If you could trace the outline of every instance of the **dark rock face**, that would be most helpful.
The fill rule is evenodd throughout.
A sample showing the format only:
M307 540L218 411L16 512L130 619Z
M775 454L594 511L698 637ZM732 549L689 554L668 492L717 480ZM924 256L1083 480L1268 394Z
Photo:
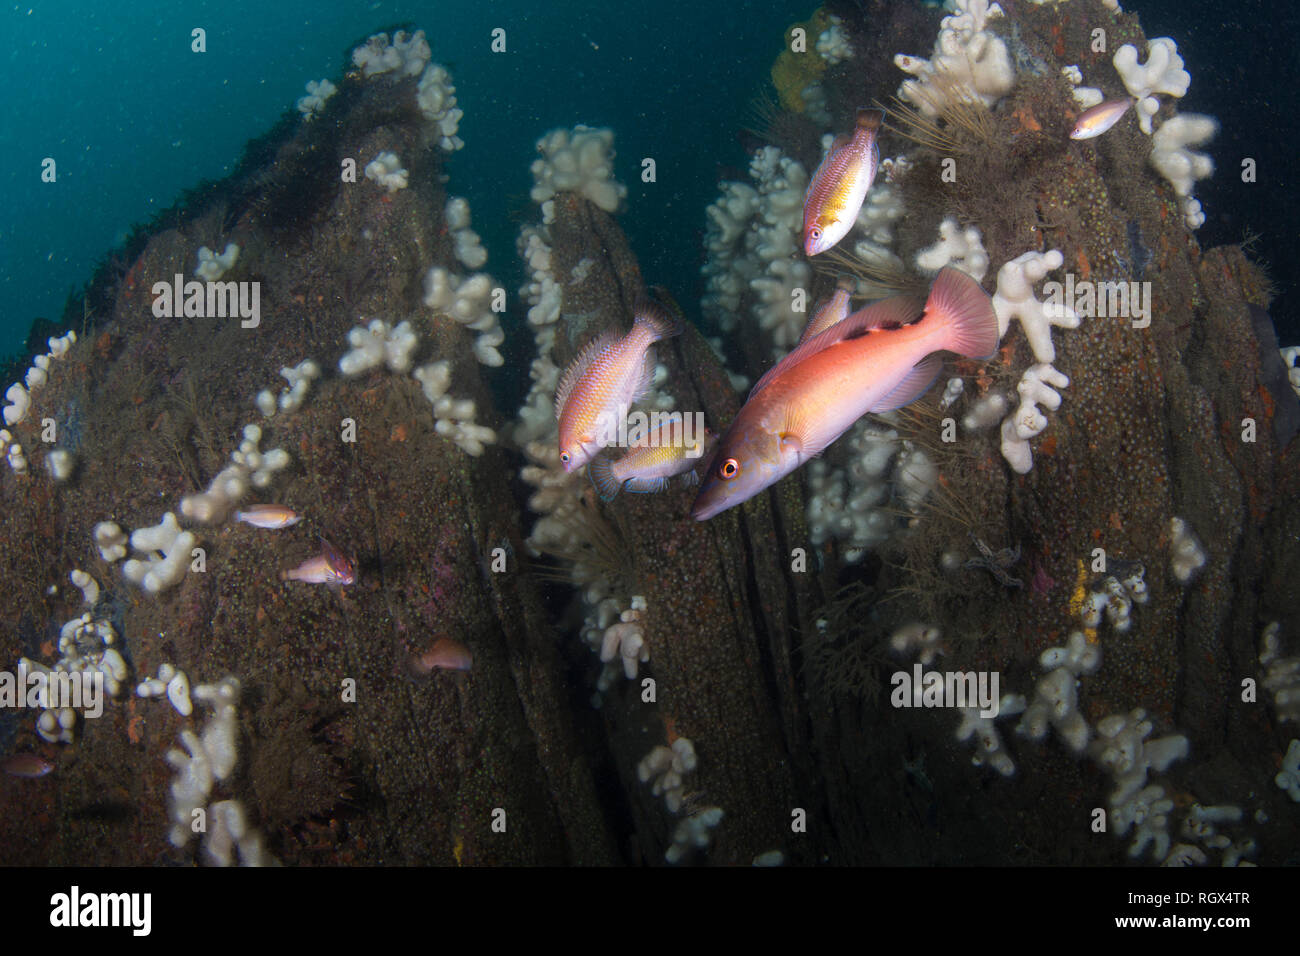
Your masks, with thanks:
M21 439L47 413L68 427L70 409L78 409L78 480L56 489L41 469L19 483L7 477L0 559L8 584L4 615L60 622L80 612L66 583L69 568L86 568L123 607L121 650L134 667L130 687L170 660L199 683L235 673L242 681L239 769L213 795L242 799L273 853L287 863L612 863L621 857L586 754L579 748L559 646L535 584L520 565L519 513L511 502L508 457L496 447L473 459L434 432L432 411L414 379L381 371L342 380L335 367L349 329L374 317L411 320L422 340L415 360L451 359L454 395L472 397L490 424L491 402L463 328L421 306L421 280L430 263L454 264L443 220L438 158L414 110L379 109L397 93L347 86L340 105L281 144L272 162L226 192L243 206L215 204L154 235L116 287L111 320L86 334L40 392ZM55 774L24 792L6 787L3 860L10 863L145 863L192 857L165 844L169 769L162 757L185 722L164 702L139 700L127 692L66 751ZM154 524L223 467L245 423L262 420L252 401L259 389L284 386L276 371L311 356L327 371L302 409L265 421L263 446L288 450L294 463L260 499L288 504L305 517L297 527L275 533L233 523L198 530L207 566L154 600L126 582L92 548L91 527L110 517L128 529ZM262 324L246 330L235 320L154 318L152 283L190 275L199 244L221 248L227 240L242 246L229 280L260 282ZM322 535L356 558L359 580L347 589L280 581L279 574L319 551ZM367 180L340 182L342 160L365 161L385 148L402 155L416 186L387 195ZM473 652L473 669L411 678L408 661L440 637L457 639ZM22 721L22 750L34 746L34 713ZM2 647L7 660L34 650L11 643ZM356 440L343 440L350 419Z

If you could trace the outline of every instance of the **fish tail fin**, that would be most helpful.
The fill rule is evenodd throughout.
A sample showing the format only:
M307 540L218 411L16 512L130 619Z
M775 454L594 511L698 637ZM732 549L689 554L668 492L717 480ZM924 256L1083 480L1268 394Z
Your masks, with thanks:
M612 467L613 461L606 455L599 455L588 463L588 475L597 491L603 501L611 501L617 496L622 487L622 483L615 478Z
M652 349L647 348L642 359L642 364L631 392L628 404L629 408L644 398L653 389L657 364L655 353Z
M954 267L948 266L941 270L932 285L926 305L926 314L948 326L942 348L972 358L982 359L991 357L996 351L999 339L998 319L993 307L991 298L974 278Z
M873 132L878 131L883 122L885 114L883 110L875 108L859 108L856 113L856 126L858 130Z
M634 308L634 328L640 328L649 336L648 341L652 343L667 338L678 335L684 330L685 324L679 314L675 314L666 307L645 295L638 299Z

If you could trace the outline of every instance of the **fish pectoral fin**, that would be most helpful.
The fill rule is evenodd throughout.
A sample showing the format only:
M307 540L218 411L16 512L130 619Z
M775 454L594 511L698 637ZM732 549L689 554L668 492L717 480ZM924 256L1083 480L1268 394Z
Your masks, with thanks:
M816 456L829 444L829 440L818 427L816 415L802 411L793 405L787 408L784 424L778 436L782 454L797 454L801 462Z

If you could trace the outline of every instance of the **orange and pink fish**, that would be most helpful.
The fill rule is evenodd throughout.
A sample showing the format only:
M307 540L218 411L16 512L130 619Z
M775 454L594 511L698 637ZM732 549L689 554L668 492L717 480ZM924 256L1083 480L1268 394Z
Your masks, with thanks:
M1085 111L1078 118L1075 126L1070 134L1070 138L1077 140L1087 139L1099 136L1113 127L1127 112L1134 102L1131 98L1123 98L1104 102Z
M472 654L464 644L451 638L441 637L435 640L429 648L411 658L410 665L413 672L420 675L426 675L437 669L469 671L472 667Z
M356 579L356 569L353 561L328 541L322 538L322 553L305 561L296 568L280 572L281 580L309 583L322 583L333 587L353 585Z
M11 755L0 761L0 765L6 774L16 777L32 779L43 777L48 774L54 769L54 764L37 754L31 753L20 753Z
M829 299L818 306L800 338L797 344L801 344L848 317L851 311L851 297L856 288L856 281L848 276L841 276L837 282L836 290Z
M589 463L588 474L603 500L612 500L622 490L638 493L651 493L663 491L673 476L682 475L687 486L699 481L694 469L716 437L699 420L699 416L684 416L675 413L672 418L630 440L627 453L615 460L604 454L595 458Z
M555 403L559 435L560 460L565 472L573 472L591 460L601 448L610 443L628 409L647 392L652 384L655 362L651 347L654 342L681 333L683 325L665 309L648 298L642 298L635 304L633 328L624 336L611 328L586 347L567 369L557 389Z
M884 117L883 111L876 109L858 109L855 133L837 138L814 174L805 195L803 229L805 254L813 256L829 250L847 235L854 225L863 202L875 178L879 164L878 132Z
M952 267L943 268L933 282L926 302L902 295L866 307L801 344L760 379L718 445L691 512L695 520L706 520L751 498L820 453L867 412L881 413L910 404L927 391L943 367L939 352L949 351L973 358L989 358L996 350L1000 331L991 298L972 277Z

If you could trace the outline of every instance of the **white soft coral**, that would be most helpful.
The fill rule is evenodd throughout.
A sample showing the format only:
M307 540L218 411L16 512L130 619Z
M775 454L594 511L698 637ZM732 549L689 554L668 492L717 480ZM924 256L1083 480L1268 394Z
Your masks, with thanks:
M935 117L948 105L959 103L980 103L989 108L1013 88L1015 73L1005 43L985 28L987 21L1003 14L998 4L982 0L955 0L956 13L943 19L932 57L928 60L901 54L895 56L895 65L916 78L904 82L898 92L899 98L913 104L925 115Z
M1136 109L1141 130L1149 136L1152 132L1151 119L1159 109L1159 101L1155 98L1157 93L1180 98L1185 95L1190 83L1190 75L1183 67L1184 63L1178 53L1175 41L1169 38L1155 38L1148 41L1148 58L1146 64L1138 64L1138 50L1131 44L1122 45L1113 57L1113 64L1128 91L1137 101Z

